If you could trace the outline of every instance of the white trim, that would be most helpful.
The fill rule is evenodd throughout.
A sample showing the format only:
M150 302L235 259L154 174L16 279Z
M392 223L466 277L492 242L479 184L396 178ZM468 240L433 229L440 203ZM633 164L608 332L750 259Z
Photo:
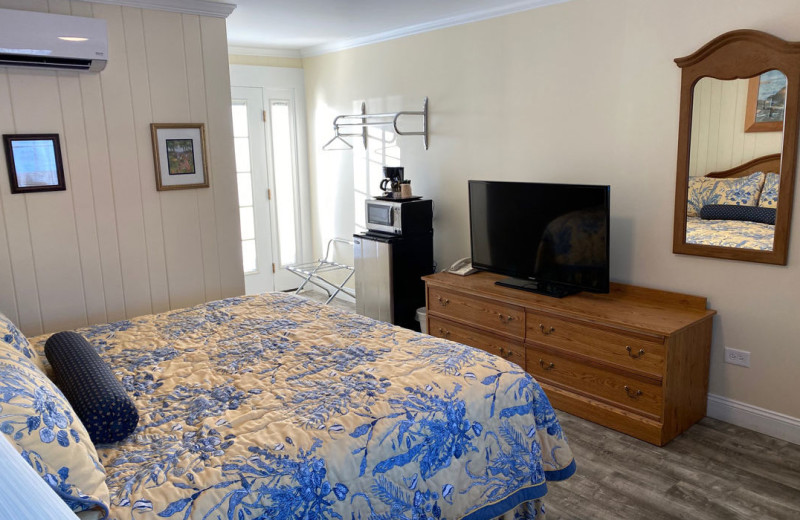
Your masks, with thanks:
M546 6L567 2L568 0L522 0L511 4L499 7L493 7L422 23L367 36L307 47L300 51L303 57L315 56L382 42L421 33L488 19Z
M302 58L300 51L295 49L282 49L266 48L246 46L228 46L228 55L235 55L254 56L267 57L292 58Z
M727 422L796 444L800 444L800 419L714 394L708 394L707 415L712 418Z
M215 17L222 18L226 18L237 8L236 4L207 0L88 0L95 3L118 5L148 9Z

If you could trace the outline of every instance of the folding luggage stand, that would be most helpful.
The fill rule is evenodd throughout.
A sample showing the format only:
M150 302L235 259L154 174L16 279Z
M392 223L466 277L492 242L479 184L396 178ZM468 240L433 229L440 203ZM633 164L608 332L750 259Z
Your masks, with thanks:
M309 283L318 287L325 291L329 296L325 304L329 303L341 292L355 299L355 291L344 286L352 277L355 271L354 267L333 261L330 255L332 243L338 243L347 244L353 247L353 242L342 238L333 238L328 241L325 257L314 262L302 263L287 266L286 269L302 278L303 282L294 293L297 294ZM326 279L323 275L327 273L327 277L334 272L348 270L349 272L343 281L337 284L333 281Z

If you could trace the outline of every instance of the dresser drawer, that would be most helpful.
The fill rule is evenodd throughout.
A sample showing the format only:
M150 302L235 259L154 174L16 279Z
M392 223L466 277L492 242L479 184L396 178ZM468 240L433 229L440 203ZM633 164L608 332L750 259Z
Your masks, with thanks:
M443 317L450 318L479 327L484 327L493 331L502 332L520 338L524 337L524 312L523 308L435 287L428 287L428 309L430 313Z
M585 324L569 321L533 311L528 311L526 318L527 327L526 340L562 348L566 350L660 377L664 372L665 345L655 337L648 339L620 331L613 331Z
M450 340L480 349L525 367L525 349L521 343L486 334L475 329L457 324L451 321L429 317L429 333L434 336Z
M663 405L663 395L661 386L648 383L593 366L587 365L571 359L528 345L526 349L526 370L538 380L572 390L583 395L600 397L629 408L649 414L657 418L661 416Z

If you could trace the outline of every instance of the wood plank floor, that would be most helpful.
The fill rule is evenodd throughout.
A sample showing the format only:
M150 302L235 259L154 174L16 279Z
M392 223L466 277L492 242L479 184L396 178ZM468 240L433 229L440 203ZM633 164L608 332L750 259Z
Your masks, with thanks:
M663 448L658 447L559 411L558 415L575 457L578 471L567 481L548 484L549 491L544 501L548 520L650 520L689 519L694 520L775 519L800 520L800 446L709 418L704 419Z

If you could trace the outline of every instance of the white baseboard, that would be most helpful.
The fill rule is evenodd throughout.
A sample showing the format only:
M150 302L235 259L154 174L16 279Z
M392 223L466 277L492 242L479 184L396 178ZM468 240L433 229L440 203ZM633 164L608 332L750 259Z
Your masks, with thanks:
M796 444L800 444L800 419L717 395L709 394L707 404L707 416Z

